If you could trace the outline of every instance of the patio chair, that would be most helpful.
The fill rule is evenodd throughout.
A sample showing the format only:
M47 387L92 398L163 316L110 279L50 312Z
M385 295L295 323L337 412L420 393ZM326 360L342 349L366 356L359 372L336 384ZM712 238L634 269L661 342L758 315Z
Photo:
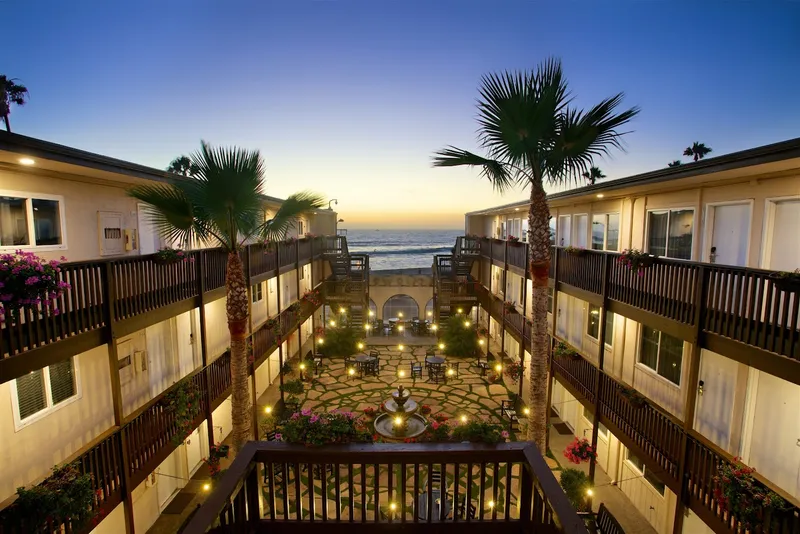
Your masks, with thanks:
M475 364L480 373L480 376L485 376L489 369L488 356L492 354L487 352L487 359L482 359L479 351Z
M515 430L514 425L520 423L516 411L515 403L511 400L501 400L501 416L509 421L509 430Z
M443 364L432 363L427 364L428 370L428 382L432 382L438 384L442 382L446 381L445 370Z
M422 378L423 376L423 371L422 364L420 363L413 362L410 364L411 368L411 377L412 379L417 378Z
M282 478L284 473L284 464L280 463L273 463L273 476L277 478ZM277 440L277 433L274 429L270 431L266 432L264 440L273 442ZM268 484L269 480L268 481L269 471L268 464L266 461L264 464L264 484Z
M470 520L471 519L475 519L476 515L476 507L468 501L466 494L462 502L456 503L456 513L460 519L467 519L468 516Z
M379 361L380 360L376 359L371 361L365 362L361 364L362 369L362 373L365 377L370 375L375 377L379 376Z
M459 368L460 362L455 362L457 363L449 363L446 365L447 369L447 375L448 377L457 378L459 377ZM450 373L451 369L453 371L452 376Z
M369 356L373 358L378 359L380 358L380 354L379 351L375 350L370 350L369 355Z
M425 356L426 360L430 357L435 357L435 350L433 349L426 349L426 353Z

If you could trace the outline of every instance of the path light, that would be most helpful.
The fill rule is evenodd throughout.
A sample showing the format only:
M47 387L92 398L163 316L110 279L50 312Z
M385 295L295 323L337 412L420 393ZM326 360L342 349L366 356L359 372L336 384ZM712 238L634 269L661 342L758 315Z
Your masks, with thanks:
M523 410L524 415L530 415L530 409L527 407L526 406Z
M209 483L204 483L202 487L205 492L210 491L211 487L211 484Z
M336 322L334 320L330 320L329 323L331 327L335 327L336 326Z
M398 326L398 331L402 332L404 329L405 328L401 325Z
M440 350L444 350L445 346L445 344L440 342L438 346Z
M500 373L502 370L502 365L498 363L495 367L495 371L498 373Z
M586 491L586 495L590 497L594 496L593 495L593 490L590 488L589 487Z
M351 368L348 369L348 375L353 376L355 373L355 369L351 367Z
M432 324L430 328L431 328L432 331L436 331L438 328L438 326L436 324Z
M495 506L495 502L493 500L489 500L487 504L489 509L493 509Z
M299 369L302 371L303 369L304 371L306 367L305 363L300 363L299 365Z
M401 370L398 371L398 375L401 379L402 378L405 376L405 371L401 369Z
M462 308L458 308L457 311L458 315L459 314L463 313L463 309Z
M400 344L399 346L398 344L398 348L400 351L404 350L404 345Z
M369 331L371 329L371 325L367 324L365 324L364 327L365 330Z
M371 309L370 311L369 309L368 314L370 317L375 315L374 314L374 313Z
M479 345L482 345L480 346L484 345L484 341L483 339L479 339L479 342L478 340Z
M396 503L393 502L389 504L389 507L391 511L396 511L397 507Z
M468 419L466 415L461 415L460 418L461 423L466 423Z
M469 322L471 321L465 321L464 324L465 328L469 328L471 323Z
M448 376L453 376L455 373L453 369L451 367L447 372Z
M270 406L266 406L264 409L264 413L267 414L271 414L272 410L272 407Z
M324 339L323 338L319 338L318 340L318 344L320 344L320 345L324 343Z
M401 318L403 317L403 312L398 312L398 317Z
M364 348L364 344L361 342L360 341L357 345L358 349L361 350Z
M340 314L344 314L346 312L345 308L342 307L341 306L339 310Z
M427 316L430 317L432 316L432 311L427 311Z

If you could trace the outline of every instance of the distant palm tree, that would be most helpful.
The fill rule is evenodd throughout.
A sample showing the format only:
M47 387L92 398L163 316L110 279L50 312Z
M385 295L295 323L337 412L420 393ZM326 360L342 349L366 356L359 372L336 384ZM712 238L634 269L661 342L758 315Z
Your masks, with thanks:
M682 155L692 157L695 162L703 158L713 150L709 147L707 147L704 143L694 142L692 146L688 147L684 151Z
M25 105L29 96L28 90L23 84L16 83L17 79L11 79L4 75L0 75L0 116L4 120L6 131L11 132L9 119L11 104L19 106Z
M606 177L606 176L601 169L595 166L591 166L589 170L583 173L582 175L590 184L594 185L597 179L601 179Z
M183 155L172 160L166 170L173 173L189 177L194 176L200 171L198 165L194 164L188 156Z
M681 160L675 160L669 163L668 164L669 167L675 167L683 164Z
M529 268L533 279L532 304L533 322L530 370L530 384L528 436L544 454L547 429L548 355L549 343L547 322L550 251L549 209L544 184L561 184L579 181L583 173L589 170L593 160L621 146L621 128L639 112L638 107L616 113L623 98L622 93L606 99L586 111L570 107L572 101L559 59L548 59L534 71L508 72L483 76L478 101L478 139L487 157L450 146L437 152L433 161L434 167L467 166L479 167L482 173L500 193L516 185L530 188L530 205L528 215Z
M163 237L171 241L186 242L193 236L206 243L216 243L228 253L225 285L227 321L230 335L232 394L231 402L233 443L236 450L252 437L250 395L247 377L248 359L246 352L248 309L247 284L239 251L245 241L254 236L268 240L282 239L300 216L324 205L322 198L312 193L301 193L288 196L271 220L266 220L262 201L263 191L264 164L259 152L235 148L214 148L203 142L200 151L191 156L191 162L198 170L189 180L176 181L171 184L138 185L129 191L130 195L146 204L145 212L153 225Z

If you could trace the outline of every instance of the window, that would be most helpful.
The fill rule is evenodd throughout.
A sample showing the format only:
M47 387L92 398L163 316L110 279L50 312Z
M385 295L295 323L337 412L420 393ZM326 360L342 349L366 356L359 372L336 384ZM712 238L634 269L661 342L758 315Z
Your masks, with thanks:
M676 210L652 211L648 213L648 252L656 255L679 259L691 260L693 230L694 210L690 209Z
M555 217L551 216L549 220L549 225L550 245L555 247L556 241L556 221Z
M644 479L659 493L663 496L665 492L665 484L658 479L644 464L643 461L628 451L627 454L627 461L637 470L642 473Z
M37 370L15 380L14 396L15 416L18 426L32 422L46 415L70 399L78 397L77 379L73 359L66 360L42 369Z
M679 339L646 326L642 325L640 350L639 355L639 362L656 372L663 377L677 385L680 385L682 361L683 341Z
M259 283L252 286L251 291L252 289L252 302L255 303L261 301L263 298L263 283Z
M524 243L528 241L528 219L526 218L522 220L521 233L521 239Z
M603 424L598 422L599 426L598 427L598 434L606 438L608 437L608 429ZM583 408L583 415L585 419L591 423L593 420L591 412L585 405Z
M51 247L64 248L63 230L63 197L43 195L31 195L26 193L6 192L0 192L0 247Z
M554 288L550 287L548 289L548 310L551 314L553 313L554 303Z
M587 330L587 334L591 337L595 339L599 339L599 331L600 315L601 311L600 307L590 304L589 303L588 323Z
M605 338L604 342L606 346L611 347L613 346L614 325L615 319L615 313L607 311L605 317Z
M619 241L619 232L620 216L616 213L610 214L597 214L593 215L592 224L592 239L591 248L594 250L618 251Z

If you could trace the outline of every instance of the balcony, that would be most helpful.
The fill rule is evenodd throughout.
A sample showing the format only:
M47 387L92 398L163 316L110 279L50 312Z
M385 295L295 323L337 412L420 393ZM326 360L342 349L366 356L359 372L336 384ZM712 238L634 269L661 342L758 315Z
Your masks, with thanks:
M481 532L588 534L584 524L570 505L544 460L532 444L516 442L491 446L467 443L426 445L358 444L317 448L270 442L250 442L238 455L215 489L184 530L185 534L236 532L368 532ZM429 476L436 468L441 475L439 483ZM445 498L436 502L436 491Z

